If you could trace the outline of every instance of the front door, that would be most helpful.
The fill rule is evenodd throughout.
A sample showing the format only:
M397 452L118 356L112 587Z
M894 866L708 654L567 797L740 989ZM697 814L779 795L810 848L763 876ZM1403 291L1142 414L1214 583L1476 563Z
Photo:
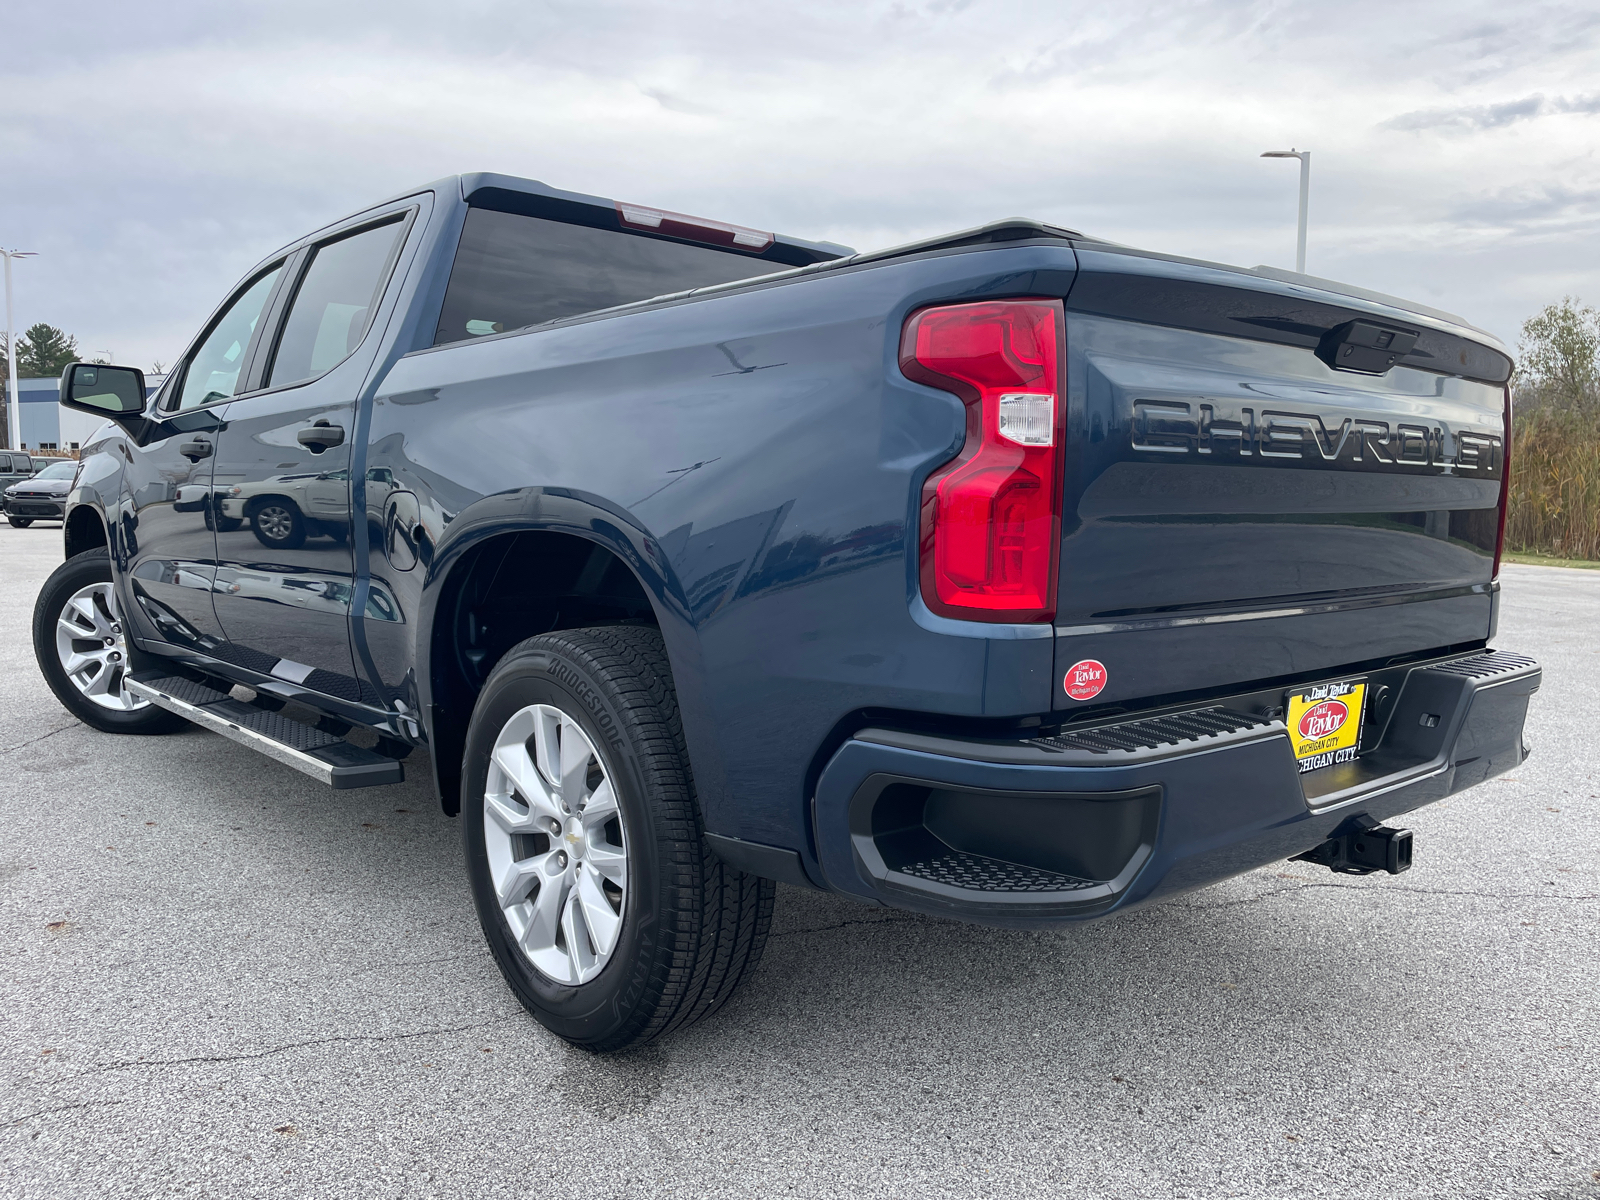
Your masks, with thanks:
M123 597L136 638L154 648L213 655L226 643L212 604L216 573L212 494L214 457L222 416L230 399L245 385L260 323L285 266L281 261L258 273L238 290L177 369L149 411L149 421L129 449L121 511L109 514L126 561L125 576L130 595Z
M227 656L238 665L352 702L366 699L353 666L349 617L354 585L350 467L359 392L371 357L354 353L365 339L404 225L397 216L315 246L298 256L299 276L262 375L263 390L231 403L219 436L215 470L217 573L214 608L230 644Z

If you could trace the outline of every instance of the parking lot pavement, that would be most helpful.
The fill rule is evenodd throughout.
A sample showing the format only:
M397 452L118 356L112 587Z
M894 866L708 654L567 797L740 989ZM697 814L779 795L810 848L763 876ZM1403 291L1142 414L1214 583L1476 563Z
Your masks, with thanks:
M719 1018L631 1055L602 1059L564 1046L516 1006L481 941L462 875L457 825L437 812L419 754L405 786L336 793L208 732L120 739L81 727L56 704L33 665L28 631L34 593L61 553L57 527L0 531L0 1195L31 1196L984 1196L1018 1197L1600 1196L1600 750L1600 573L1509 566L1500 645L1539 656L1547 672L1527 733L1535 755L1513 775L1413 815L1418 864L1407 876L1351 878L1284 862L1165 905L1057 933L1002 932L861 907L820 893L780 888L774 933L758 975Z

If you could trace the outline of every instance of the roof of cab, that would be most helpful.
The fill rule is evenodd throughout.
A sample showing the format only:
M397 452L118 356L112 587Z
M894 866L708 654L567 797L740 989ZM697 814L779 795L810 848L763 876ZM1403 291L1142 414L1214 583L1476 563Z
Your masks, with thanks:
M461 198L467 202L504 211L522 211L530 215L571 216L585 208L604 225L615 226L618 221L619 202L613 199L555 188L540 181L488 172L471 172L457 176ZM751 257L770 259L787 266L798 266L837 259L854 253L852 248L838 244L800 239L774 232L772 245Z

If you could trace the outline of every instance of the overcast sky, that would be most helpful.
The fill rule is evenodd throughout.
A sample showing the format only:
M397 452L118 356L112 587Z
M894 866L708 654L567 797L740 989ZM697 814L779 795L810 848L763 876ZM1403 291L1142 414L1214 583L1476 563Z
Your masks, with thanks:
M409 186L465 170L486 170L868 249L1021 214L1144 247L1241 265L1293 266L1298 164L1257 156L1290 145L1314 150L1308 271L1452 309L1514 344L1522 318L1568 293L1600 304L1600 3L1345 2L1037 3L997 0L777 4L497 0L150 4L86 0L70 5L11 6L0 91L0 244L41 253L15 268L18 328L43 319L131 365L169 364L247 266L304 231Z

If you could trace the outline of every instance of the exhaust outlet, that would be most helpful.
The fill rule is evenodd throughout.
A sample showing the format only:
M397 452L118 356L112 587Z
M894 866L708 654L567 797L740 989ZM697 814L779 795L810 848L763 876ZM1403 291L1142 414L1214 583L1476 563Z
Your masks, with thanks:
M1310 862L1325 866L1338 873L1362 875L1383 871L1393 875L1408 870L1412 866L1413 831L1385 827L1367 816L1355 818L1352 828L1291 859Z

